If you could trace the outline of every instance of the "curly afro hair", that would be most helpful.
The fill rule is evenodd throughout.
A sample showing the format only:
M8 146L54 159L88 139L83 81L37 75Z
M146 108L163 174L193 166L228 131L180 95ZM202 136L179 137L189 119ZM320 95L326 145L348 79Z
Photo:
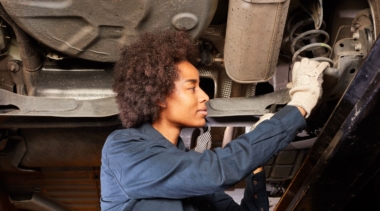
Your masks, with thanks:
M182 31L168 30L159 31L142 34L136 41L126 46L122 49L120 57L116 63L114 69L115 78L114 79L113 89L116 94L116 100L118 104L120 112L120 118L124 127L128 128L137 127L146 122L151 123L157 119L160 111L159 102L165 102L166 97L174 90L174 82L178 77L177 70L177 64L183 60L191 61L194 59L196 48L193 41L187 33Z

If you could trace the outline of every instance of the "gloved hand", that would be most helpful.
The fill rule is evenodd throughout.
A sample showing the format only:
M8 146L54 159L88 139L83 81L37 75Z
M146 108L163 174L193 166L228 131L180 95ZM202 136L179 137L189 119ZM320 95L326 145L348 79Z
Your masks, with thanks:
M288 105L298 106L303 108L307 113L306 118L309 117L312 110L316 105L319 99L322 95L322 91L323 73L324 69L330 65L326 62L321 63L305 58L300 61L295 63L292 72L292 83L291 88L289 92L291 99Z
M275 114L273 113L267 113L262 116L260 118L256 123L252 126L250 131L254 130L257 126L258 125L262 122L266 120L268 120Z

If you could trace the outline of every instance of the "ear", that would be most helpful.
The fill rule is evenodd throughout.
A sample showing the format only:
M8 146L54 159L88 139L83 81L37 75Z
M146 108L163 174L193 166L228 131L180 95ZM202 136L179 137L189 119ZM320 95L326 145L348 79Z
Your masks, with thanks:
M166 108L166 101L162 101L160 100L159 99L158 104L160 107L161 108Z

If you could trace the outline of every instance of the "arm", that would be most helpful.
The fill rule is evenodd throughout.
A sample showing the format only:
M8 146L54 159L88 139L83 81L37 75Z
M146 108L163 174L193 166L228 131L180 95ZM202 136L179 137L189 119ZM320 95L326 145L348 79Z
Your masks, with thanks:
M251 173L253 169L266 163L274 154L287 146L294 138L298 130L304 127L306 123L299 110L291 106L287 106L281 110L270 120L263 122L253 131L237 138L222 149L218 148L213 151L207 150L202 153L192 152L185 152L176 148L166 140L167 144L161 144L160 140L152 140L139 143L139 140L126 140L130 134L125 135L115 134L113 139L103 151L102 165L108 173L113 175L128 197L136 199L161 197L175 199L214 193L225 189L233 185Z

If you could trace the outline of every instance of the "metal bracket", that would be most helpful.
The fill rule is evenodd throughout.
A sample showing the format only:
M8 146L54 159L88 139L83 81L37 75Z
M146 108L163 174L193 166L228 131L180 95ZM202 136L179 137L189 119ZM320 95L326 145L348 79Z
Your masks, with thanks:
M208 110L208 117L216 117L239 116L243 116L262 115L266 113L266 108L271 105L276 104L285 104L290 101L290 97L288 93L288 89L281 90L264 95L258 96L251 98L242 97L236 98L218 98L210 100L207 104Z
M5 106L12 105L19 108L5 113L0 112L0 116L44 116L67 117L105 117L115 115L119 113L116 102L114 97L109 97L100 99L86 100L65 99L55 98L40 97L24 96L20 95L0 89L0 106Z

